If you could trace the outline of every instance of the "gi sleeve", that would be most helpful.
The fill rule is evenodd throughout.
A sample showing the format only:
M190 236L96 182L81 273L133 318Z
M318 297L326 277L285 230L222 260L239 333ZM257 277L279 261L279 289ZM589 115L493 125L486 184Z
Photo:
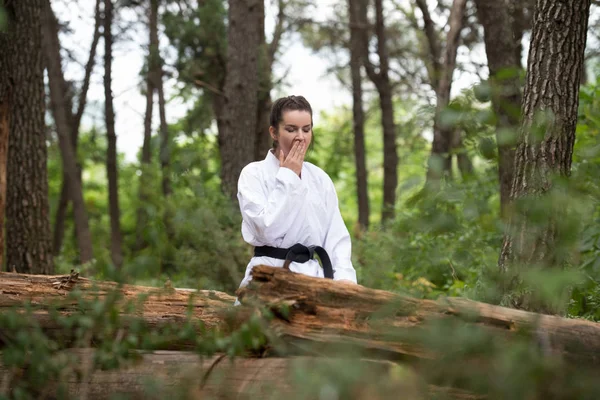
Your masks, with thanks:
M260 172L250 168L243 168L238 181L238 197L241 213L247 229L254 239L265 244L271 244L275 240L284 236L303 209L303 205L308 189L304 182L290 168L280 167L276 175L276 185L269 193L265 193L264 188L265 184L261 181Z
M327 200L328 215L331 215L324 243L324 247L330 257L334 271L334 280L349 280L357 283L356 272L351 261L351 238L341 215L339 207L337 194L332 181L330 181L330 187Z

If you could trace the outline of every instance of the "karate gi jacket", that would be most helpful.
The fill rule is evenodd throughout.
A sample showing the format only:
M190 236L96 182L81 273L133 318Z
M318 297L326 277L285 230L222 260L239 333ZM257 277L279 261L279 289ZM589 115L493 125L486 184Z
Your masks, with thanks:
M242 170L238 183L238 200L243 219L241 231L244 240L252 246L269 246L283 248L288 248L298 243L308 246L322 246L327 252L331 260L334 271L334 280L346 279L356 283L356 273L351 261L351 239L339 210L337 194L332 180L322 169L308 162L303 163L301 178L289 168L281 167L277 158L270 150L264 160L250 163ZM240 287L246 286L251 279L251 271L254 266L259 265L282 267L285 260L267 257L253 257L248 264ZM290 267L291 271L315 277L324 277L323 270L315 258L304 263L291 262Z

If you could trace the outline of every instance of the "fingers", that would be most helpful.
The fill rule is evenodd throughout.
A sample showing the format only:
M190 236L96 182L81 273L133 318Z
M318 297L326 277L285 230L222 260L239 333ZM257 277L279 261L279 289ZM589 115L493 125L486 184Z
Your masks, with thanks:
M290 152L291 158L292 159L297 162L302 162L304 158L305 152L305 144L302 142L295 142Z
M291 160L295 160L297 157L297 155L299 147L299 142L294 142L291 149L286 158L287 159Z
M280 158L280 165L290 169L300 176L304 159L306 152L306 146L304 142L297 141L293 143L292 147L285 158L280 152L279 160Z

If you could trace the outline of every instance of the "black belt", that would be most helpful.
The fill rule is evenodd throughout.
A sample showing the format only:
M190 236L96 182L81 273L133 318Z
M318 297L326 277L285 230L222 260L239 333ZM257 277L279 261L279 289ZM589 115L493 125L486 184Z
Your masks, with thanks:
M254 256L257 257L264 256L278 259L285 260L284 267L285 269L289 269L289 264L292 262L304 263L314 258L315 252L319 257L323 267L325 278L333 279L333 268L329 257L325 249L320 246L305 246L301 244L296 244L287 249L268 246L255 247L254 252Z

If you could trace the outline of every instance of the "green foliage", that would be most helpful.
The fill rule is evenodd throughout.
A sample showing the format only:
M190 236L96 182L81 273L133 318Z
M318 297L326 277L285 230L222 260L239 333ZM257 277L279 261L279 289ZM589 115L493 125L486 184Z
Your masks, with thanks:
M129 280L152 285L162 285L169 277L176 286L222 290L233 293L241 281L245 267L250 257L250 249L241 238L239 213L220 192L218 152L214 136L198 136L184 132L186 124L170 126L176 137L172 157L171 176L174 194L167 201L162 194L160 185L161 171L157 160L144 172L148 174L149 183L145 190L148 200L141 203L138 195L140 171L136 165L119 162L121 220L124 244L125 263L123 267ZM94 243L95 262L83 268L82 273L100 278L111 278L115 272L110 259L110 240L107 187L105 173L104 136L93 130L81 137L79 151L88 156L83 160L85 188L84 196L88 210ZM52 216L57 206L62 176L57 144L53 143L49 149L49 186ZM58 272L68 272L77 261L77 251L72 221L68 219L63 249L57 260ZM137 212L141 208L148 218L142 233L149 246L139 251L135 250L137 228ZM174 237L168 238L164 222L164 214L168 209ZM154 154L158 154L158 143L153 143Z

